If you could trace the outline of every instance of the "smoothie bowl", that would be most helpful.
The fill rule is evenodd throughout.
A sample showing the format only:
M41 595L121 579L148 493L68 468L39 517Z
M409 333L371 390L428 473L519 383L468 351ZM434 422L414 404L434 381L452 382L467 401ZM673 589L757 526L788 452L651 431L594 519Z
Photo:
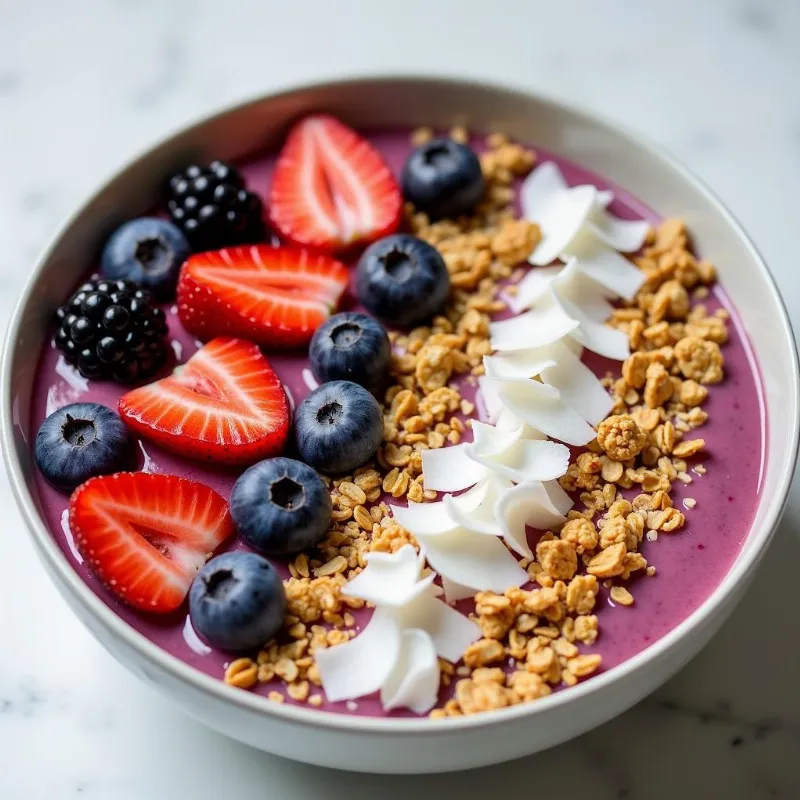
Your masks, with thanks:
M617 714L657 687L698 651L730 612L768 544L783 507L797 452L797 360L786 314L765 266L724 208L667 157L606 123L543 99L493 86L429 79L373 79L310 87L255 101L198 124L137 159L103 188L63 229L36 269L12 321L4 357L3 442L12 485L45 565L75 612L121 662L206 724L258 748L311 763L362 771L435 772L490 764L552 746Z

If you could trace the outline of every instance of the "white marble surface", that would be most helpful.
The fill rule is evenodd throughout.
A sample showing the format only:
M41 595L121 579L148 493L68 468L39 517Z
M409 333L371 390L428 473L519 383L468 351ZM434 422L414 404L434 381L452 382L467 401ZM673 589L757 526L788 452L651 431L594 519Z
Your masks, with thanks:
M4 319L38 251L67 213L95 184L135 151L215 106L296 81L371 70L427 70L508 80L578 101L649 135L673 151L716 190L749 229L777 276L796 324L800 321L800 279L796 243L800 178L800 4L794 0L682 0L636 3L626 0L539 2L532 0L406 0L401 5L374 0L305 1L75 0L0 1L0 315ZM800 648L796 619L800 494L796 492L774 546L737 612L702 655L652 698L610 724L553 751L505 766L455 776L390 778L347 775L299 766L248 749L201 727L164 703L114 662L63 606L37 562L4 483L0 501L8 511L2 537L3 578L0 582L0 797L6 800L81 797L109 800L240 797L367 799L432 794L470 798L535 794L575 798L591 792L595 800L726 797L731 800L800 796Z

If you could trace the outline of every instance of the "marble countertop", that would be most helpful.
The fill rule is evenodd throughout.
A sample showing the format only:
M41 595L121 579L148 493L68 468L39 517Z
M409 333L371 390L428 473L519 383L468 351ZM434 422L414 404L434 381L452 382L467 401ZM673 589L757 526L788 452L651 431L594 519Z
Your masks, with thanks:
M626 0L539 2L516 0L407 0L400 6L365 0L226 1L199 0L42 0L26 3L0 0L0 316L4 322L33 260L64 217L101 180L135 151L213 107L293 82L368 71L430 71L506 80L576 101L639 130L668 147L714 189L746 226L777 276L796 326L800 321L800 279L796 251L800 149L800 4L789 0L674 0L633 4ZM797 635L797 566L800 560L800 490L795 492L776 540L737 611L703 653L656 694L615 721L545 754L464 775L392 778L349 775L293 764L224 739L165 703L109 657L61 602L32 551L4 481L0 499L6 509L0 605L0 797L9 800L80 797L117 800L264 796L353 800L433 795L472 798L532 792L604 800L726 797L730 799L800 797L800 640Z

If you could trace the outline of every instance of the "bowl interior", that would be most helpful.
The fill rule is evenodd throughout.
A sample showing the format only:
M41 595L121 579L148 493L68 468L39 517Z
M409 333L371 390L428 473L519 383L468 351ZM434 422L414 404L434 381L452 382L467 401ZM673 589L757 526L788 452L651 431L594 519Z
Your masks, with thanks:
M797 451L797 360L784 308L762 261L727 212L683 170L638 139L581 113L540 99L498 87L425 79L386 79L347 82L309 88L241 106L190 128L132 162L109 182L66 224L33 274L12 321L5 350L3 404L3 445L12 481L27 514L38 547L55 568L74 574L41 521L36 493L31 491L34 466L27 437L34 374L52 310L71 290L109 231L121 221L151 209L161 194L163 175L191 160L233 159L278 143L293 119L310 111L330 111L357 127L460 124L486 131L498 130L556 153L608 178L663 216L679 215L687 222L699 251L718 266L722 284L737 308L762 378L768 456L761 477L761 498L750 534L728 578L739 580L761 553L783 506ZM678 637L703 610L703 606L672 632ZM75 591L90 593L88 588L76 580ZM723 585L704 605L713 604ZM743 441L744 448L758 445Z

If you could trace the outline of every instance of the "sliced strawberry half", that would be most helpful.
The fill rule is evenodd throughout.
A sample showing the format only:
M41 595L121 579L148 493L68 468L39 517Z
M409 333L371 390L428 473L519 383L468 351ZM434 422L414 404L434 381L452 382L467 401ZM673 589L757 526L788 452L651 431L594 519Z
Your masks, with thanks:
M255 344L240 339L218 338L205 345L171 376L128 392L119 399L119 412L126 424L139 434L185 457L219 464L244 465L279 454L285 446L290 424L289 405L282 385L266 359Z
M273 176L268 205L269 217L274 228L286 239L297 244L332 251L344 250L354 243L369 243L395 231L399 225L402 206L402 195L394 176L378 151L356 132L331 116L316 115L305 118L293 127L279 156Z
M138 472L114 474L90 479L75 490L70 500L69 511L70 527L77 547L92 570L110 590L131 606L148 612L165 614L176 610L184 600L194 577L211 553L235 531L226 500L208 486L176 476Z
M187 330L203 340L222 335L241 336L264 346L295 347L306 345L315 331L335 310L348 282L348 272L344 264L326 255L297 248L252 245L200 253L189 258L181 268L177 291L177 304L181 321Z

